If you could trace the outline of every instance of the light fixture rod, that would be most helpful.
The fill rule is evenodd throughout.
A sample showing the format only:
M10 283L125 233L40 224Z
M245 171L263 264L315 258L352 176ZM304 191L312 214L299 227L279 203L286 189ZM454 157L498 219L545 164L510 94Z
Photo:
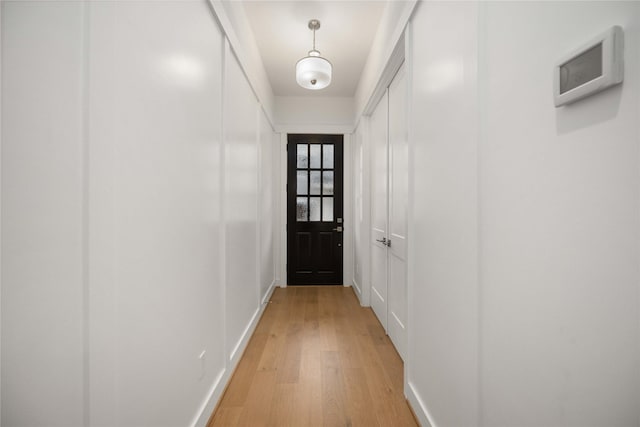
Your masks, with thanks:
M316 30L320 28L320 21L316 19L311 19L308 24L308 28L312 30L313 32L313 51L316 51L316 41L315 34Z

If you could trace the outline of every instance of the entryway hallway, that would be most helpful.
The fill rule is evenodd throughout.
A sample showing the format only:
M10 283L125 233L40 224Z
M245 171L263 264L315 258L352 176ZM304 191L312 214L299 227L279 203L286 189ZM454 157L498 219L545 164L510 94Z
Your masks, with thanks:
M276 288L216 411L208 426L416 426L417 424L403 395L403 364L395 349L370 308L361 307L351 288L338 286Z

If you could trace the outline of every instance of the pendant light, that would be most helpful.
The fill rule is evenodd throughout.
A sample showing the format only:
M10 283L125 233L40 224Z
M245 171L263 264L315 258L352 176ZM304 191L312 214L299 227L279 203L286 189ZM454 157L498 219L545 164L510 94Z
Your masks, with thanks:
M320 28L320 20L313 19L308 22L308 28L313 31L313 49L309 51L307 56L299 60L296 65L296 80L299 85L304 88L313 90L317 90L325 88L331 83L332 71L332 64L326 59L321 57L319 52L315 46L315 31Z

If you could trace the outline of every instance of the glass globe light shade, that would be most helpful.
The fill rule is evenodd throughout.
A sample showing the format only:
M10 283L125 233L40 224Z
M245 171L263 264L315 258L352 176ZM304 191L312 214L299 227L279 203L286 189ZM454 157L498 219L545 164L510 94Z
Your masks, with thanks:
M317 90L325 88L331 83L332 71L332 66L329 61L317 55L312 54L318 51L311 51L308 56L299 60L296 65L296 80L299 85L304 88L313 90Z

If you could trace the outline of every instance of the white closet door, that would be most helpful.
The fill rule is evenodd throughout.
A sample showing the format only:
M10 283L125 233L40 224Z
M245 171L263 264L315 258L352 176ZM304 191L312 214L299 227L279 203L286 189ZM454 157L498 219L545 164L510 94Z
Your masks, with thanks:
M407 86L405 68L403 64L388 89L389 105L389 178L389 215L388 276L387 299L388 309L387 332L401 357L405 359L407 343L407 251L408 193L408 137L407 114Z
M373 113L370 121L372 157L371 185L372 197L371 206L372 210L371 221L372 226L371 239L371 306L386 331L387 327L387 282L388 272L387 247L385 243L388 235L388 97L385 93Z

